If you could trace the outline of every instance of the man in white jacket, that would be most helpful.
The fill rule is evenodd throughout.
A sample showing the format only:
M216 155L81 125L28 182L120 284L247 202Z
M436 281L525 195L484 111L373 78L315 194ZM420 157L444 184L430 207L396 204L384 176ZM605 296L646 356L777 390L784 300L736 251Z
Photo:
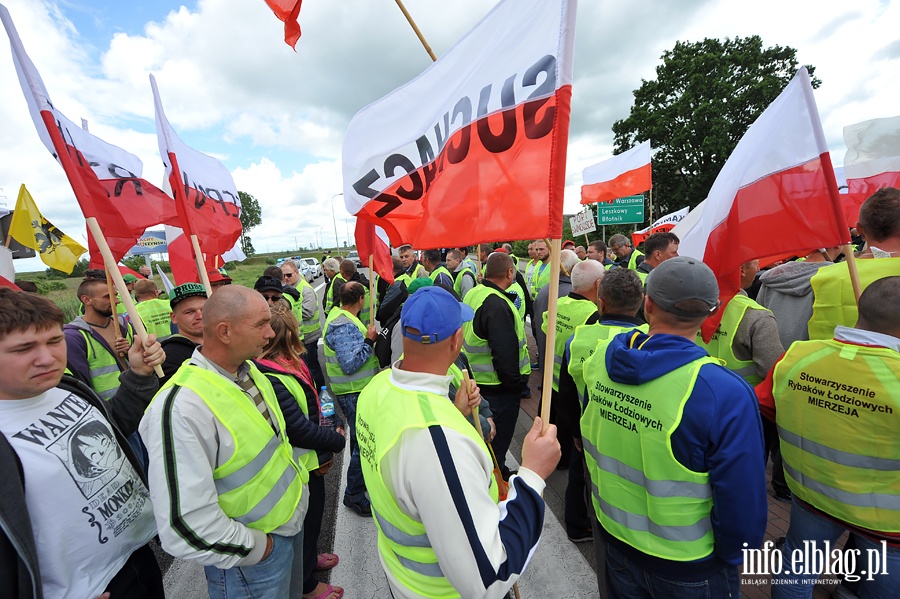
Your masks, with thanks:
M471 379L469 387L460 384L454 403L447 400L447 389L453 377L446 374L462 348L462 322L473 318L473 309L455 300L450 293L439 287L423 287L409 297L402 310L404 357L389 370L378 374L360 395L357 413L357 433L362 460L362 467L379 536L378 553L395 599L441 596L460 596L470 598L498 598L504 596L523 572L540 538L544 511L544 479L552 473L561 453L552 424L542 435L539 418L524 440L522 468L510 478L507 499L498 502L498 486L488 448L465 418L480 401L479 389Z
M259 293L237 284L219 289L203 307L203 343L155 397L141 421L140 430L150 456L148 479L162 547L175 557L195 560L204 566L211 597L283 599L302 595L302 526L308 502L306 489L309 473L293 459L283 417L270 383L248 360L257 357L273 335L268 304Z

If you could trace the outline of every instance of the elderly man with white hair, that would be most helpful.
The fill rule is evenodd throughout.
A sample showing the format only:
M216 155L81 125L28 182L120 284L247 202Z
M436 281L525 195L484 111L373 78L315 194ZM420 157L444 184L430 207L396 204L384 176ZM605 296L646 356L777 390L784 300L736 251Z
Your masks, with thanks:
M599 316L597 309L597 291L599 283L605 272L603 265L595 261L581 262L572 250L562 250L561 255L562 271L560 275L560 290L557 302L556 337L554 345L544 349L553 353L554 357L552 385L554 395L558 393L560 370L566 341L573 335L576 327L581 325L595 322ZM559 469L567 469L573 442L568 426L564 426L560 437L562 453ZM541 345L546 345L546 336L548 329L548 311L545 303L541 315ZM559 426L555 405L551 404L550 421ZM539 293L538 302L549 293L549 286Z

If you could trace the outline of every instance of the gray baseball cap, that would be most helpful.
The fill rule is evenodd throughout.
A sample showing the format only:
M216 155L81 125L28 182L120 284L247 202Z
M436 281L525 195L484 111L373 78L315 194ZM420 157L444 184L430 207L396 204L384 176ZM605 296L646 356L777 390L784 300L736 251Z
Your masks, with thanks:
M646 280L646 292L653 302L665 311L688 318L697 318L708 316L719 304L719 290L716 278L712 270L700 260L684 256L679 256L665 261L651 271ZM691 312L675 308L675 304L686 300L700 300L708 306L708 310L703 312Z

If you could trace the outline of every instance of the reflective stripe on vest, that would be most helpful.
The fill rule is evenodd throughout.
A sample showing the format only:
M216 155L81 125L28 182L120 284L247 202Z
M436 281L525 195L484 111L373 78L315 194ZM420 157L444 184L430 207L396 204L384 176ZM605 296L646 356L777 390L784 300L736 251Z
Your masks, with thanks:
M711 357L720 359L724 362L724 366L736 373L752 386L762 382L762 378L758 374L753 360L739 360L734 353L734 340L738 329L747 309L761 310L772 313L745 295L735 295L726 306L721 322L709 344L704 343L699 331L695 340L698 346L705 348Z
M858 319L858 309L849 274L847 262L842 262L833 265L820 268L810 280L814 296L812 316L808 324L809 339L832 339L835 327L839 325L853 327ZM886 277L900 275L900 258L886 258L882 259L861 259L856 261L859 274L860 286L863 292L874 281Z
M900 353L892 349L845 344L835 340L796 341L774 369L773 383L778 429L787 481L793 493L800 499L836 518L860 527L883 532L900 532L900 441L896 433L900 425Z
M472 321L463 323L463 350L466 354L469 361L472 375L478 384L499 385L500 381L493 364L492 356L488 341L475 335ZM517 312L513 304L506 295L487 285L479 285L471 290L467 295L464 302L477 312L487 297L491 295L495 295L503 299L509 307L513 314L518 342L519 372L523 375L528 375L531 371L523 320L516 317Z
M287 302L291 309L292 313L299 324L302 318L302 295L299 300L295 300L290 294L285 292L282 297L283 301ZM302 343L304 340L304 335L298 328L298 335Z
M527 262L525 269L524 277L529 292L531 296L532 300L534 300L536 296L534 289L534 282L535 266L539 261L532 259Z
M168 336L172 334L171 323L171 316L172 310L168 301L157 299L149 299L136 304L136 309L148 333L152 333L156 335L158 339Z
M360 395L357 407L357 427L367 433L359 436L362 471L372 504L372 509L378 533L378 548L386 568L397 582L418 596L440 598L454 598L460 596L444 576L423 524L409 517L393 498L396 494L387 486L382 474L382 465L385 458L407 429L425 429L436 424L454 430L468 437L484 451L485 482L492 500L498 502L498 487L492 471L492 462L485 443L446 396L405 390L390 384L390 370L379 374Z
M114 396L120 385L119 378L124 369L120 361L99 341L94 338L88 330L78 329L84 339L86 344L88 371L91 386L102 399L109 400ZM126 338L130 345L133 341L133 331L131 326L127 326ZM112 326L118 326L117 319Z
M353 324L365 338L367 330L359 319L341 308L336 308L329 314L325 324L325 337L324 350L326 365L326 372L331 383L332 391L337 395L344 395L361 391L379 371L379 363L373 352L359 370L350 374L343 373L337 355L327 342L329 326L337 326L345 324Z
M600 341L610 339L620 333L636 329L646 333L649 327L645 324L639 326L625 327L596 323L589 325L583 325L576 327L570 348L570 357L568 367L569 372L573 379L577 388L579 401L583 401L585 392L585 385L583 372L583 364L595 351Z
M224 463L216 465L213 476L218 495L218 504L225 514L249 527L268 533L289 521L294 514L302 496L303 486L308 480L308 471L293 458L285 430L285 423L270 383L252 363L250 367L250 376L262 396L279 431L275 433L272 427L259 411L254 402L237 384L216 373L191 364L184 364L159 391L153 401L168 395L168 389L174 385L189 388L200 397L231 435L234 443L234 454Z
M566 296L558 300L558 306L556 326L556 334L554 348L554 361L552 387L554 391L559 392L559 377L566 343L573 334L576 327L584 325L588 318L597 312L597 305L585 298L578 299ZM541 329L546 335L549 312L543 312Z
M327 317L336 306L333 298L334 296L334 284L341 282L347 282L339 272L329 283L325 291L325 299L324 312Z
M710 516L713 504L708 472L692 472L676 460L672 452L670 437L681 421L684 407L691 395L700 367L717 362L707 357L696 360L647 383L635 386L616 383L609 378L605 366L610 340L599 342L594 354L584 362L585 384L590 397L581 420L585 457L592 482L592 504L602 527L613 536L646 554L675 561L691 561L707 557L713 552L715 543Z
M305 417L309 420L309 410L304 389L294 376L289 374L269 372L264 374L267 378L279 380L291 394L297 402ZM308 448L300 448L293 445L293 452L294 458L299 460L308 471L312 471L318 469L320 465L317 452Z

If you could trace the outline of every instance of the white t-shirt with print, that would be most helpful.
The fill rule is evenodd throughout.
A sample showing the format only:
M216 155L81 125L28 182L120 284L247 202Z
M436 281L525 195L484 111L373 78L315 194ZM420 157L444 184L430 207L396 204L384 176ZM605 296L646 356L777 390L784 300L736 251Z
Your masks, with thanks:
M95 597L101 593L135 550L148 542L157 533L148 490L116 441L111 426L101 413L82 398L57 387L39 396L23 400L0 400L0 430L12 446L22 463L25 480L25 496L39 559L44 596L50 599L85 599Z

